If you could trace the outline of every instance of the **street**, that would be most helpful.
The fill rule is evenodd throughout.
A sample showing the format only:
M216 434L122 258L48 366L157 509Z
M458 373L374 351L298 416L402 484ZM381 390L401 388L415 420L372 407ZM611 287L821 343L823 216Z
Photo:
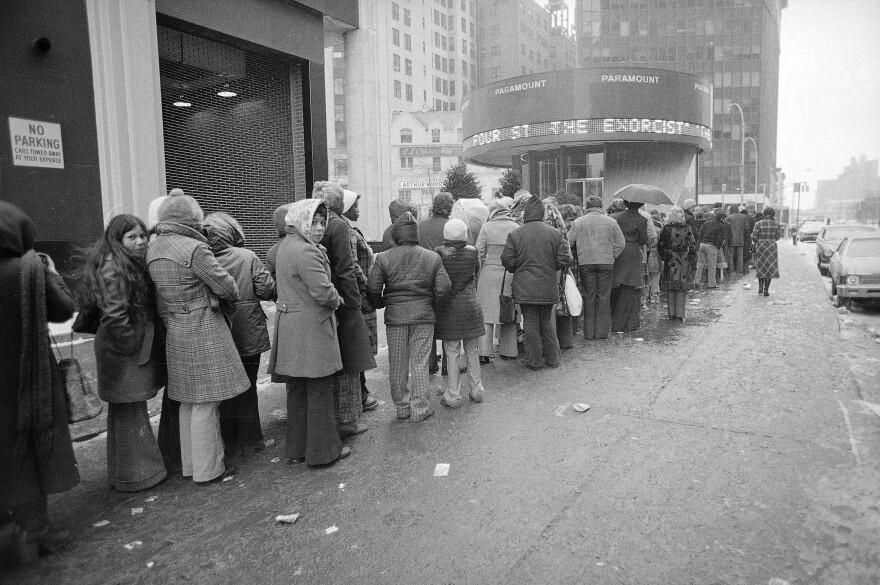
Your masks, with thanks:
M643 329L602 342L577 339L559 369L531 372L520 363L498 360L483 368L485 402L447 411L431 396L436 415L421 424L397 421L387 385L388 356L382 336L377 369L368 373L368 385L383 404L362 418L371 430L350 440L353 456L325 470L286 464L284 454L284 387L264 380L259 389L265 434L279 445L241 460L237 477L205 488L177 476L146 492L125 495L106 488L105 443L98 419L73 428L83 482L74 490L49 498L51 519L77 534L73 547L0 577L1 582L26 584L189 583L588 584L870 584L880 579L880 307L853 305L852 311L837 311L830 301L828 284L813 264L812 245L779 241L781 279L773 281L768 298L758 296L754 272L715 291L692 293L686 324L670 324L662 306L643 313ZM293 525L275 522L277 514L301 514ZM449 464L448 476L434 476L439 463ZM74 345L84 361L92 344ZM432 375L432 393L446 379ZM574 403L590 404L586 412L575 411Z

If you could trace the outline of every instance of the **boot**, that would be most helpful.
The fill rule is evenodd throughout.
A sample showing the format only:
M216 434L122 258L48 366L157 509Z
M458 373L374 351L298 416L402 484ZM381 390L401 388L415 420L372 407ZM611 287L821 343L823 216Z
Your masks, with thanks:
M771 279L767 278L766 280L765 278L764 290L763 292L764 296L769 296L769 287Z
M765 279L759 277L758 282L759 282L759 286L758 295L761 296L764 294L764 285Z

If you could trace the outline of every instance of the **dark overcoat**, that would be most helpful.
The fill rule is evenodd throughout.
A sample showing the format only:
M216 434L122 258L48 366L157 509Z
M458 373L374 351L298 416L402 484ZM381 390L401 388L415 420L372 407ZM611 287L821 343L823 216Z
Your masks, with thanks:
M349 373L358 373L378 367L371 348L369 333L361 309L361 295L355 272L351 251L351 229L347 222L334 211L328 210L327 226L320 244L326 248L331 270L331 281L343 300L343 304L337 311L339 344L344 370Z
M452 341L477 338L485 335L485 329L482 311L476 297L476 283L480 268L477 249L473 246L466 245L466 241L447 242L435 250L439 255L453 287L448 295L438 300L435 307L436 319L434 334L435 339Z
M611 217L617 221L624 236L625 244L623 252L615 259L613 271L613 285L623 285L635 287L640 287L644 285L643 275L641 246L648 245L648 220L637 210L629 209L622 212L615 213Z
M152 399L165 383L165 371L162 326L157 327L155 307L149 307L140 314L129 309L127 292L121 281L122 276L117 272L115 263L108 257L101 270L101 294L95 296L100 302L101 318L94 342L97 370L99 397L109 403L135 403Z

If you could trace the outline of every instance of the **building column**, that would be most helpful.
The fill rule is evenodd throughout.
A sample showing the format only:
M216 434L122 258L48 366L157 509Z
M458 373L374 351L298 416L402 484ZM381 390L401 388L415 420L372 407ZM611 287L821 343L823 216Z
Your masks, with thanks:
M86 0L91 51L104 222L121 213L131 213L146 219L149 201L166 193L165 170L155 0L133 0L122 2L111 0Z

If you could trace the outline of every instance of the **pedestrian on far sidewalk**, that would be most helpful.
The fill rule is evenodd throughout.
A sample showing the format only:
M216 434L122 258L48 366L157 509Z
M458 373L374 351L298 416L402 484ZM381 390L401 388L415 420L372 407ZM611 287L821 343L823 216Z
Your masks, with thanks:
M544 223L545 206L537 196L529 196L523 207L523 225L509 234L500 259L506 270L513 274L512 292L514 301L520 305L523 316L523 327L525 338L526 365L529 369L538 370L546 366L553 368L560 366L561 354L556 331L555 306L559 301L559 290L557 272L568 265L571 260L570 248L561 231Z
M349 446L343 446L336 422L335 393L334 385L337 372L343 368L338 338L336 310L342 303L342 298L332 284L329 259L319 243L324 235L327 214L324 200L311 198L294 202L289 207L286 217L286 235L278 249L276 277L278 296L274 335L268 369L274 382L285 382L287 392L286 456L289 464L327 465L348 457L352 451Z
M351 251L352 230L346 220L341 217L344 212L344 192L337 183L326 181L319 181L314 184L313 197L323 199L327 209L327 219L326 228L320 243L326 249L331 268L331 281L343 299L343 304L337 310L340 350L343 367L337 378L337 418L340 434L343 438L365 432L369 428L359 421L363 412L363 403L361 383L361 373L377 367L371 348L369 335L360 306L361 296Z
M169 397L180 402L179 413L182 466L183 475L202 485L220 481L237 473L237 468L226 465L224 447L220 431L219 404L244 392L250 384L223 313L240 297L234 278L220 266L210 249L202 232L204 216L202 209L192 197L184 195L167 199L160 207L155 239L147 250L147 262L151 278L156 286L157 305L165 323Z
M782 237L781 228L775 220L775 209L771 207L766 207L763 212L763 217L756 223L750 238L755 244L755 257L756 275L759 281L758 295L769 296L769 289L771 278L779 278L777 241Z
M611 314L610 299L614 261L623 252L625 245L624 235L617 221L609 217L602 208L602 199L596 196L592 196L587 199L585 214L573 222L569 235L573 253L577 257L579 274L584 292L584 335L586 339L607 339L611 326Z
M671 320L684 321L687 301L687 291L691 289L694 284L694 271L697 260L697 245L683 210L677 207L672 207L668 212L668 220L661 230L658 245L658 253L663 263L663 274L661 278L661 286L667 291L668 299L668 315Z
M261 425L257 389L257 380L262 354L271 348L267 327L267 318L262 308L260 300L276 300L276 283L263 263L253 251L245 248L245 235L237 220L225 213L216 212L206 216L204 231L211 249L220 265L235 279L239 292L239 300L235 302L235 311L228 316L233 339L251 386L242 394L222 402L219 410L222 437L227 451L233 453L244 453L250 451L258 451L275 446L275 439L264 437Z
M378 254L369 277L368 292L371 303L376 308L385 308L384 316L388 341L389 377L392 398L396 406L398 419L408 419L413 422L421 422L435 413L430 406L428 365L430 345L434 337L435 304L451 291L451 283L444 269L439 254L420 247L418 225L413 215L406 211L391 227L395 246Z
M151 488L164 480L168 474L151 424L147 404L165 384L164 343L163 329L156 308L154 288L145 262L148 235L146 225L134 215L122 214L111 219L102 237L94 243L88 251L80 285L80 313L100 320L96 331L86 331L95 334L94 346L97 369L98 392L102 400L108 402L107 419L107 473L109 486L119 492L134 492Z
M481 379L479 352L480 339L485 334L482 311L477 301L475 286L480 269L477 248L467 245L468 227L464 221L452 218L444 226L444 244L435 250L439 255L451 282L451 292L437 302L434 336L443 342L445 354L450 361L447 388L440 400L441 405L451 408L461 407L459 356L462 346L466 357L469 398L474 402L482 402L484 389Z
M368 330L370 346L373 357L377 355L378 351L377 318L375 309L370 305L366 292L368 277L374 261L373 251L362 232L354 223L360 218L359 205L360 195L345 188L344 193L344 206L343 217L350 227L352 255L359 289L361 294L361 312ZM363 411L371 411L378 407L379 401L376 397L372 396L367 388L365 372L361 372L360 377Z

